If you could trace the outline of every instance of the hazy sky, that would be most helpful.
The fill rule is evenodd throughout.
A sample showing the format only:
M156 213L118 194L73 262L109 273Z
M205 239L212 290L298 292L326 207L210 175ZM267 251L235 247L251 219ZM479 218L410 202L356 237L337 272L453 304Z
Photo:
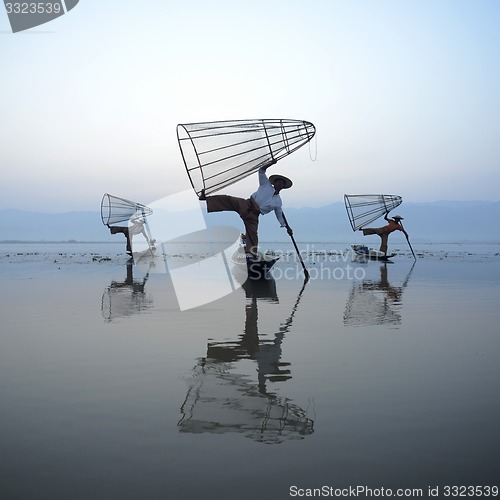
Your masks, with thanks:
M210 0L173 1L82 0L73 10L52 22L12 35L5 9L0 4L0 169L0 207L56 212L75 210L97 210L104 192L146 203L190 188L176 141L177 123L232 119L265 118L305 119L316 124L317 134L313 142L279 162L269 173L280 172L294 179L294 187L283 196L285 206L319 206L341 200L344 193L398 194L408 201L467 200L500 200L500 29L500 2L496 0L309 0L255 0L251 2ZM258 182L255 175L223 191L242 196L250 195Z

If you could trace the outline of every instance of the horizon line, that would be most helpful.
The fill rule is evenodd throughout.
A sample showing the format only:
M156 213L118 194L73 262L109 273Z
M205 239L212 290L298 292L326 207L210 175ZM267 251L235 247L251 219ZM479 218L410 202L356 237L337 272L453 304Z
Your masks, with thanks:
M18 208L6 207L4 208L0 208L1 211L15 211L27 213L34 213L41 214L56 215L76 212L81 213L85 212L94 213L99 213L100 209L66 209L63 211L42 211L30 209L24 209ZM427 204L464 203L462 204L478 203L493 204L500 203L500 200L480 200L476 199L468 200L460 200L440 199L442 200L428 201L403 201L403 203L410 204ZM343 200L337 200L327 204L315 207L309 206L308 205L298 206L287 205L287 209L319 209L326 208L332 205L337 204L345 205Z

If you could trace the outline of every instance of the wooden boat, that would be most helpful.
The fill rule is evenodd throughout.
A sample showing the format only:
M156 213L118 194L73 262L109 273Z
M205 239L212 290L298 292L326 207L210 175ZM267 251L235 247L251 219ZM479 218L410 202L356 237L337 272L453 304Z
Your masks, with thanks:
M267 258L263 255L259 255L259 257L255 259L256 258L247 257L248 279L255 280L266 278L270 270L274 265L277 262L278 258Z
M352 245L352 248L355 254L358 259L370 260L381 261L387 261L396 255L395 253L389 254L385 254L381 251L370 248L364 245Z

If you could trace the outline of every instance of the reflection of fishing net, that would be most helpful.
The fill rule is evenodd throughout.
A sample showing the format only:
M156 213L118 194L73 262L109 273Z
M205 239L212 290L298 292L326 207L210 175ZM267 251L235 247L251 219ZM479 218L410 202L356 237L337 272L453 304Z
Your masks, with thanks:
M149 275L149 272L141 279L134 278L132 264L127 263L126 270L126 278L122 281L112 281L103 294L101 307L103 316L107 321L111 321L116 318L129 316L133 314L142 312L152 307L153 303L152 297L148 296L145 290L145 286Z
M232 372L232 364L204 359L195 367L186 398L180 409L182 417L177 424L180 432L197 434L206 433L218 434L237 433L256 441L268 444L277 444L289 440L300 440L314 433L314 420L310 418L309 411L303 409L286 398L282 398L272 394L262 394L245 374Z
M104 225L110 225L115 224L129 220L133 215L145 217L152 214L152 209L144 205L128 200L117 197L106 193L103 197L101 203L101 218Z
M401 325L401 289L393 288L384 289L384 287L372 282L366 282L364 283L355 283L348 298L344 314L344 325L357 327L361 326L386 325ZM391 297L391 291L395 297Z
M113 319L131 316L132 314L144 312L153 307L153 298L144 292L144 283L134 283L130 285L122 284L114 282L103 292L101 308L103 317L108 321L112 321Z
M347 212L353 232L363 227L377 219L398 206L402 203L402 197L395 195L349 195L345 194L344 200Z
M261 119L253 120L225 121L185 124L178 124L177 129L178 141L185 166L192 185L198 195L203 188L207 194L215 192L244 178L274 160L278 160L293 152L311 140L315 133L315 126L308 121L295 120Z

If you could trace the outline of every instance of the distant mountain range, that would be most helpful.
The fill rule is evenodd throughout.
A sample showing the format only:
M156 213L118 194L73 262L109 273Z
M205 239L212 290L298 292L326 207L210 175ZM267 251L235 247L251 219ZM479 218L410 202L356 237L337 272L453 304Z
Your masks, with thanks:
M428 203L404 203L393 212L404 216L403 223L413 242L500 242L500 202L468 201L441 201ZM99 212L82 211L54 214L3 209L4 223L0 241L116 241L118 236L112 236L102 223ZM370 245L378 244L372 235L370 241L359 232L353 233L349 223L343 202L338 202L319 208L285 208L286 215L297 242L365 242ZM273 214L260 218L259 240L269 242L286 242L289 238L285 230L280 228ZM215 213L204 216L208 225L229 225L243 229L242 223L236 213ZM382 218L372 223L373 228L386 224ZM392 239L404 238L401 234Z

